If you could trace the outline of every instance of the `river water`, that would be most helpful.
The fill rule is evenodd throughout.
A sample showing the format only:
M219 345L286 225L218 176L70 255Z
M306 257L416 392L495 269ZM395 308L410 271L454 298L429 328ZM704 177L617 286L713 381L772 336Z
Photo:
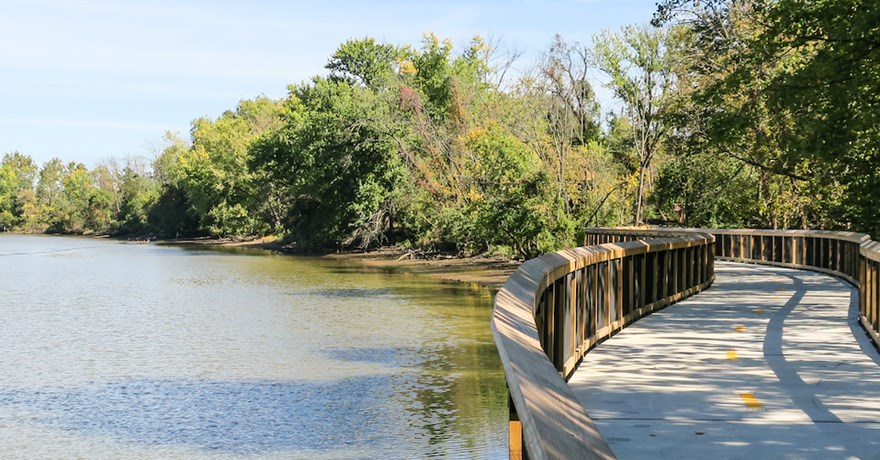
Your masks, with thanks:
M489 328L492 293L487 290L400 273L388 273L340 261L248 251L174 247L80 238L0 234L0 451L5 458L499 458L506 455L506 389Z

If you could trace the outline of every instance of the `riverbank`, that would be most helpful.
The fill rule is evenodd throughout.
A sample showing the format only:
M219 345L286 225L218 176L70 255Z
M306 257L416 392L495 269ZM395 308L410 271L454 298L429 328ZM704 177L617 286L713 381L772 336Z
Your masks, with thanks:
M443 255L425 255L394 248L383 248L378 250L363 252L348 252L325 254L321 257L359 264L373 268L417 274L444 281L470 283L498 290L507 279L522 263L498 257L458 257ZM174 245L197 245L250 248L290 254L292 252L272 236L250 240L218 239L208 238L161 240L156 243Z
M426 276L445 281L451 281L477 284L492 289L499 289L507 279L519 266L520 262L499 258L477 256L463 258L442 256L427 258L410 257L410 253L396 249L384 249L362 253L343 253L326 255L323 257L355 262L368 266L387 270L402 271Z

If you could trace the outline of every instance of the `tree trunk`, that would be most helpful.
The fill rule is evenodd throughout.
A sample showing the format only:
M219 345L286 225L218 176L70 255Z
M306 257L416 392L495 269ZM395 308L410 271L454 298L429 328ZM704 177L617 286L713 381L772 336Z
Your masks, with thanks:
M645 170L646 168L644 164L640 164L639 171L639 179L637 192L637 196L635 206L634 221L634 225L640 225L642 221L643 205L644 188L645 178Z

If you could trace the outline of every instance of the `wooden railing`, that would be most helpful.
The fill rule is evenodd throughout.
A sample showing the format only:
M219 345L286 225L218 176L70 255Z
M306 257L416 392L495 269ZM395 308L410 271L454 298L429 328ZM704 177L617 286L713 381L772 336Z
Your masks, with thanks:
M850 232L795 230L692 229L661 228L651 229L621 228L592 228L587 230L585 240L586 244L640 240L686 234L695 232L701 234L710 233L716 236L715 250L716 258L724 260L771 265L813 270L839 276L859 289L859 321L879 349L880 347L880 264L880 243L871 240L868 235Z
M707 234L691 233L683 236L577 248L541 256L526 262L510 277L496 296L492 320L492 330L501 358L510 394L510 458L553 459L586 458L615 458L608 445L565 382L585 354L594 346L639 318L707 288L714 279L714 236Z

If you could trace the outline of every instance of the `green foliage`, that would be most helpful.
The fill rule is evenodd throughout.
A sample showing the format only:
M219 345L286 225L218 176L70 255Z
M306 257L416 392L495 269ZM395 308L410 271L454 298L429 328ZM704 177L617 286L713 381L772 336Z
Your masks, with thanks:
M544 205L545 201L555 199L547 177L541 169L540 159L522 143L497 125L493 125L486 129L474 129L468 135L464 145L471 155L459 164L460 184L464 192L458 199L458 205L447 204L438 209L434 230L439 241L454 244L459 252L467 254L484 252L493 247L509 247L518 258L533 256L554 246L557 241L551 230L554 216Z
M263 133L279 125L279 107L276 101L263 97L252 100L241 101L235 111L227 111L215 120L204 117L194 121L191 133L193 141L191 148L184 150L176 143L172 143L160 159L160 170L168 176L168 185L179 187L184 190L194 215L199 216L201 228L215 235L250 235L267 233L270 229L263 218L266 204L261 194L261 179L250 170L250 147Z
M331 246L346 241L368 246L383 238L380 230L367 228L376 222L380 225L393 217L389 197L399 177L399 161L385 135L383 122L388 119L388 106L369 88L353 85L347 81L316 78L312 83L291 87L291 96L287 102L284 126L256 143L253 150L255 168L263 173L285 197L282 224L295 242L306 247Z
M6 231L17 227L21 222L26 197L25 193L32 190L37 169L31 158L16 152L5 154L0 164L0 231Z
M426 34L423 39L422 49L411 56L412 62L416 70L414 77L415 86L423 92L431 106L437 109L436 116L442 116L450 107L453 97L452 72L450 58L453 46L450 40L440 40L435 34Z
M403 55L402 51L393 45L376 43L374 38L365 38L358 40L350 40L343 44L331 57L326 67L330 72L330 79L345 81L352 85L362 85L372 89L380 89L392 83L395 73L395 69Z
M50 233L106 233L112 225L112 198L106 191L96 187L93 177L84 165L73 162L65 165L57 158L46 163L40 171L34 200L22 208L22 223L25 228L39 227Z
M634 151L637 158L638 179L634 204L633 222L638 225L642 223L645 212L644 204L648 191L647 181L654 162L670 129L670 125L664 121L669 109L669 100L674 88L675 81L669 61L668 47L673 43L668 30L636 26L625 26L618 35L605 30L594 38L595 46L593 53L597 65L610 79L607 86L624 105L625 114L631 125Z
M754 224L748 218L757 215L757 197L750 195L756 191L756 178L752 170L743 163L729 157L715 157L710 154L680 155L662 167L652 200L657 208L662 211L661 216L667 220L677 220L679 216L675 209L684 209L684 225L711 228L746 228Z
M755 46L777 61L762 92L769 106L790 114L797 121L780 141L781 149L821 166L826 185L839 179L845 190L845 202L851 209L850 221L837 224L843 226L853 225L862 230L877 233L880 229L880 212L876 203L877 192L880 188L880 102L875 94L880 85L880 9L870 2L858 2L838 0L805 1L801 0L780 0L765 5L767 26L755 39Z
M159 196L159 184L142 169L130 165L124 169L119 188L121 196L121 203L117 218L121 231L125 233L139 235L151 231L148 221L148 216L151 209L157 201Z
M875 204L878 187L880 103L865 92L880 85L880 15L880 11L863 3L838 0L719 1L701 2L667 0L661 4L654 22L682 24L680 39L683 48L676 71L683 83L676 102L677 137L673 149L681 153L714 152L713 161L737 161L756 178L745 191L753 199L748 219L728 217L721 219L732 225L744 221L756 226L785 227L793 225L814 228L851 228L873 233L880 229L880 215Z

